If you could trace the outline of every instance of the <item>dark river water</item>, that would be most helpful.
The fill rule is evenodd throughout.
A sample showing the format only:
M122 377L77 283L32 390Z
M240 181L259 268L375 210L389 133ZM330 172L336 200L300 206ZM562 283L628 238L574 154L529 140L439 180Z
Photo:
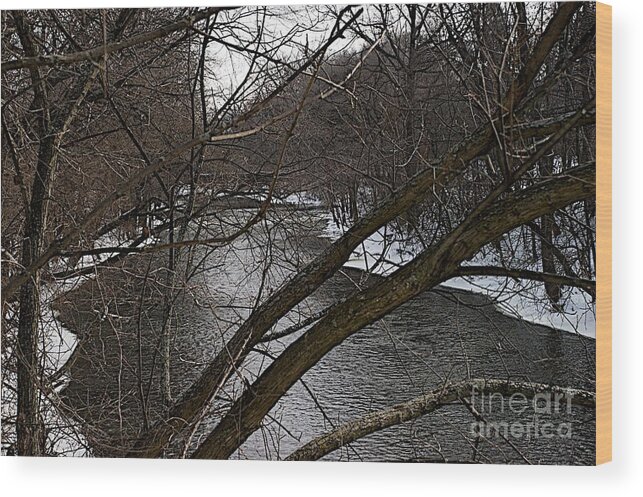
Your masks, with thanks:
M312 438L361 415L399 403L453 381L479 377L531 381L594 390L595 340L502 315L485 296L439 286L413 299L382 320L358 332L328 354L297 383L272 410L265 423L232 457L244 459L282 459ZM142 266L151 262L142 258L135 263L137 276L124 279L121 271L105 270L99 280L87 283L58 302L62 321L81 338L69 367L70 381L62 395L95 430L90 437L96 456L118 456L120 448L138 435L145 422L153 423L162 411L158 388L160 371L159 342L162 308L153 288L142 292ZM455 403L413 421L372 434L325 457L331 460L590 464L594 462L595 410L577 407L535 411L533 404L510 404L497 397L473 404L487 422L496 424L498 431L477 436L472 415L462 403ZM259 287L266 294L329 242L320 237L327 219L321 212L298 212L295 224L276 214L252 234L208 256L202 272L192 280L188 294L177 302L173 312L172 393L176 398L196 379L203 365L216 354L254 304ZM298 308L304 317L334 303L374 280L356 269L338 273ZM186 445L193 448L213 428L231 398L239 393L243 380L237 377L213 405L188 440L177 440L166 456L181 456ZM257 348L238 375L249 381L270 363L270 355L277 355L297 334ZM299 312L280 321L277 331L298 322ZM146 303L139 313L141 295Z

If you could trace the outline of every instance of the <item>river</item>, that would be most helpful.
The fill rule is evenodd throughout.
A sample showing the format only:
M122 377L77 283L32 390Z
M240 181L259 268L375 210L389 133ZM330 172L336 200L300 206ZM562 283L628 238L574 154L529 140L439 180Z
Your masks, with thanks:
M479 377L531 381L594 390L595 344L593 339L520 320L501 313L486 296L440 286L413 299L382 320L358 332L328 354L297 383L272 410L264 428L252 435L232 457L243 459L283 459L308 440L358 416L410 399L450 381ZM150 303L139 313L134 295L140 293L141 277L123 278L123 271L105 269L97 281L90 281L57 303L63 322L81 339L68 368L70 381L61 394L89 424L104 434L91 436L95 456L120 456L120 449L139 433L144 422L153 423L162 411L158 389L160 363L158 353L161 306L152 289L143 294ZM195 380L204 364L217 353L254 304L258 287L268 293L329 243L322 235L328 217L318 211L282 212L277 209L266 222L232 244L208 254L202 271L191 281L190 292L176 303L173 316L174 334L171 370L173 395L177 397ZM512 404L495 397L475 405L479 414L500 429L480 437L474 430L474 417L462 403L456 403L415 420L368 436L325 457L332 460L472 462L563 464L590 464L594 462L595 410L578 407L541 412L528 402ZM351 268L335 275L299 307L306 316L316 312L379 278ZM188 444L192 448L213 428L230 399L240 391L243 381L237 378L204 416ZM270 363L269 355L275 355L297 337L295 333L252 354L239 375L249 380ZM176 442L166 456L173 457L183 454L182 442ZM286 328L298 319L282 319L277 329ZM145 264L146 258L138 258L134 266ZM147 405L147 421L143 415L142 404Z

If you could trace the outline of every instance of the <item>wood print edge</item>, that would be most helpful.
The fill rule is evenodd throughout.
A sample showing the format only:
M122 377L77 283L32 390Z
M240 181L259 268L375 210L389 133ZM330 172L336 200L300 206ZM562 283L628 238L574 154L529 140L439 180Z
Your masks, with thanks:
M596 8L597 117L596 124L597 190L597 288L596 367L596 465L611 461L612 457L612 269L612 227L611 223L612 159L612 122L612 67L612 7L598 2Z

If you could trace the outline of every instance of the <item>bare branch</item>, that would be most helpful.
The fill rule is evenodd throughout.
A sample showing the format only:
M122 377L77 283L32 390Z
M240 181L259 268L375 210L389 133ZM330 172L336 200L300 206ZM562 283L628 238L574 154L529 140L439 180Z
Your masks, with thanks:
M312 440L288 456L285 460L296 461L308 461L317 460L334 451L374 432L412 420L433 412L456 401L470 398L480 394L499 394L506 396L521 394L527 399L531 399L540 394L552 394L576 405L591 408L595 406L595 393L577 389L544 384L493 379L473 379L456 383L450 383L406 402L369 414L344 424L332 431Z
M453 277L460 277L483 276L506 277L517 279L523 279L544 282L549 282L579 288L587 292L594 299L597 285L595 281L581 278L577 278L555 274L521 269L517 269L489 266L461 266L453 275Z
M2 61L1 68L2 73L20 69L47 66L67 65L85 61L99 62L106 55L165 37L177 31L191 27L196 23L222 11L235 9L233 7L211 7L184 18L155 30L139 34L128 39L105 45L101 45L90 49L63 55L42 55L7 61Z

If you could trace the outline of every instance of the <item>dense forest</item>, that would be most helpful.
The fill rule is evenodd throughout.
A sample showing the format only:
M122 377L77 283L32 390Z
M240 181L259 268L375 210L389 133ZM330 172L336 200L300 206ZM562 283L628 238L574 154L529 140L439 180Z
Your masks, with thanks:
M593 3L536 3L2 11L2 454L151 457L409 460L452 462L582 463L593 459L596 240L595 175L595 7ZM484 394L526 403L548 394L567 401L569 430L557 445L545 436L537 446L512 432L493 436L480 429L491 414L474 403ZM379 432L401 444L398 452L377 452ZM438 440L442 431L459 440L457 449ZM389 368L377 382L382 362Z

